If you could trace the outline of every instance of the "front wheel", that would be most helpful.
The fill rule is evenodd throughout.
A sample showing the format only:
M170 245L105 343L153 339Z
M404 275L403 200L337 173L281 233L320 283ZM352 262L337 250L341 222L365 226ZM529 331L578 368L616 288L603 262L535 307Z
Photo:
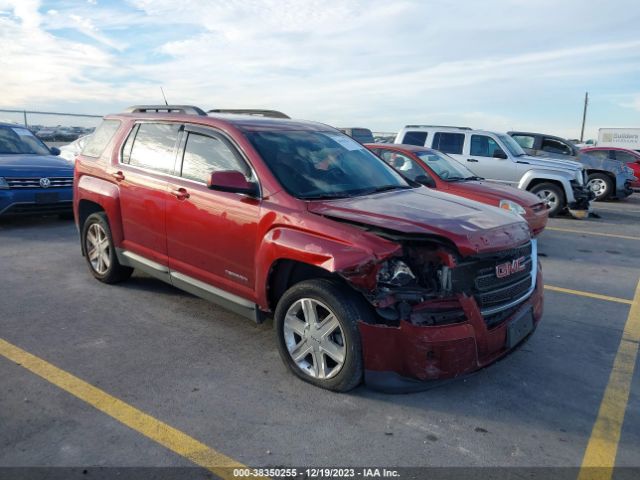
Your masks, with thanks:
M303 380L320 387L339 392L345 392L357 386L362 381L363 367L361 341L357 323L360 319L365 321L371 316L371 311L367 304L356 292L345 288L335 281L324 279L317 279L300 282L287 290L278 303L275 313L275 327L279 352L284 362L292 372Z
M564 210L566 203L564 194L561 188L552 183L541 183L534 186L530 191L538 196L549 208L549 216L552 217L557 215Z
M609 198L613 190L613 184L612 180L608 175L600 173L593 173L588 176L588 181L587 185L595 195L595 201L603 201Z

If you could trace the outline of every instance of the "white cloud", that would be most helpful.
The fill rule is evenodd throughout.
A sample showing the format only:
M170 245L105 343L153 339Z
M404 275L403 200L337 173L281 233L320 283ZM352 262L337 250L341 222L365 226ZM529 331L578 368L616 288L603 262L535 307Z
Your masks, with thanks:
M111 111L125 103L158 101L159 85L163 85L170 101L199 104L204 107L276 107L297 116L341 125L358 124L380 130L393 130L409 122L473 123L471 126L503 129L521 127L558 128L573 121L584 90L600 89L604 95L640 74L640 37L633 33L640 16L634 2L618 1L616 6L596 15L577 0L567 2L510 0L465 1L371 0L233 0L204 2L195 0L130 0L134 8L121 11L96 2L56 4L57 15L40 15L38 1L0 1L0 10L12 10L12 15L0 16L0 37L3 47L1 88L5 105L28 106L36 103L91 102ZM91 38L85 42L65 40L54 29L72 28ZM530 112L547 101L549 119L544 121ZM146 34L141 42L136 32L156 28L163 41ZM517 111L523 100L529 101L528 110ZM188 34L165 36L177 28Z

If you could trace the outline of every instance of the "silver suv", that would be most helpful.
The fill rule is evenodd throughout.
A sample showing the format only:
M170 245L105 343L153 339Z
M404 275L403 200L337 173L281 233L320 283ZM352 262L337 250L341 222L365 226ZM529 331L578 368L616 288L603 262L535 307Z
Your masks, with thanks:
M586 186L586 174L581 164L576 161L536 157L527 155L516 141L506 134L460 127L449 127L426 125L406 125L396 136L395 143L417 145L433 148L449 155L469 168L477 175L494 182L511 185L534 193L546 202L550 209L549 214L553 216L567 209L575 218L586 218L594 195Z

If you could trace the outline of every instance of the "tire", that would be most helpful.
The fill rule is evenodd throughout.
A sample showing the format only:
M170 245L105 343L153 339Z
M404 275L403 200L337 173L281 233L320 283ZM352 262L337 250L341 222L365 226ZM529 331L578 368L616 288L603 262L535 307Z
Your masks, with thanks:
M552 217L556 216L564 210L566 206L565 196L563 190L555 184L546 182L535 185L530 191L535 194L549 205L549 216Z
M133 272L133 268L122 266L118 261L106 213L101 212L90 215L83 224L81 240L83 249L90 270L94 277L102 282L109 284L117 283L125 280L129 278ZM93 255L97 248L96 256Z
M347 392L361 383L363 376L363 364L360 334L357 325L358 320L367 320L372 314L369 306L359 294L332 280L326 279L315 279L301 282L293 286L281 297L276 308L274 320L278 348L281 358L293 373L303 380L319 387L338 392ZM308 321L308 311L315 311L318 322ZM296 362L293 357L296 353L299 355ZM340 364L340 352L343 360Z
M602 201L606 200L611 197L614 187L612 179L608 175L601 173L593 173L588 176L588 181L587 186L593 191L596 196L594 201Z

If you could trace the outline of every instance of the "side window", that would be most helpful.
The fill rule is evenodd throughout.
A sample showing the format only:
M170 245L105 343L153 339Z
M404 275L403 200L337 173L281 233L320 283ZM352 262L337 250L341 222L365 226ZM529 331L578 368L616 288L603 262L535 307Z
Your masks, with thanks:
M572 150L569 146L562 142L552 139L544 138L542 144L541 149L547 152L566 155L572 155Z
M180 124L141 123L138 128L134 138L128 163L131 165L150 169L161 173L172 174L174 170L175 150ZM133 135L132 134L125 145L125 149L129 141ZM125 152L123 150L123 161Z
M470 155L472 156L493 157L495 150L502 150L501 148L493 138L483 135L471 135Z
M402 142L404 144L414 145L421 146L425 146L428 135L428 132L414 131L407 131L404 135Z
M628 153L620 151L614 151L616 160L626 163L632 163L637 161L635 157L632 155Z
M513 135L512 138L523 148L532 149L534 148L535 138L531 136L521 135Z
M206 183L212 172L216 171L233 170L242 172L247 178L251 178L252 174L250 169L245 162L241 160L221 138L193 133L189 133L185 147L181 172L182 177L196 181Z
M436 149L444 153L455 154L462 154L465 136L464 134L458 133L437 132L434 136L432 148Z
M381 150L380 157L387 163L398 171L404 176L414 181L418 176L427 175L424 171L414 160L403 154L387 150Z
M118 120L104 120L100 126L96 129L87 142L82 151L82 155L97 158L101 156L107 145L109 143L120 126L121 122Z
M596 157L601 159L605 159L609 158L609 151L607 150L593 150L595 151L590 151L582 152L588 155L592 155Z

